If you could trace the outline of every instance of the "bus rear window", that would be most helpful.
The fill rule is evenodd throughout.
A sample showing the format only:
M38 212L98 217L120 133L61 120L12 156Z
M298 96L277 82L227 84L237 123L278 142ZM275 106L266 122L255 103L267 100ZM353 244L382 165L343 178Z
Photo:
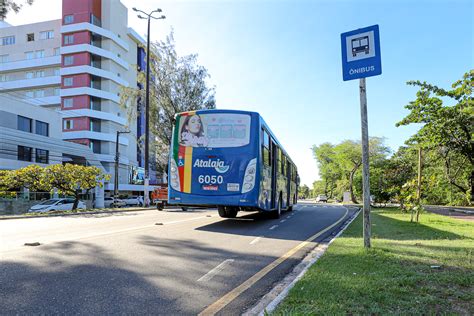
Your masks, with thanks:
M248 145L250 140L250 127L251 119L250 115L244 114L220 113L211 113L207 114L181 115L177 121L179 144L183 146L219 148L239 147Z

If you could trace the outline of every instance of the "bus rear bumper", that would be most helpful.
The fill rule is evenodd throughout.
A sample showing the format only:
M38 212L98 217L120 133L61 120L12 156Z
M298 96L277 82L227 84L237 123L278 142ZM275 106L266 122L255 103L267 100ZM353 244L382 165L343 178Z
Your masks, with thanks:
M258 207L258 203L257 199L253 194L249 194L217 196L206 196L194 195L190 196L186 194L175 192L169 195L168 204L173 205L205 206L228 206L251 207Z

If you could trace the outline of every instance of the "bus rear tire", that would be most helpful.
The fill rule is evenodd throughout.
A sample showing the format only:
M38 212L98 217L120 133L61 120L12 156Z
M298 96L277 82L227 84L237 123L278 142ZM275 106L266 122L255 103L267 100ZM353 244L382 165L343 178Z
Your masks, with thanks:
M280 198L277 205L277 209L271 212L271 218L274 219L279 219L281 215L282 206L282 202Z
M218 209L219 216L223 218L235 218L237 215L239 209L236 207L229 207L219 206Z

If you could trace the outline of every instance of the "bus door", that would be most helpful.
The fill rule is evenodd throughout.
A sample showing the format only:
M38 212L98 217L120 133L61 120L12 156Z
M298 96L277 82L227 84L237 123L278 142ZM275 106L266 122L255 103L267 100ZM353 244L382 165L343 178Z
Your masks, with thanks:
M272 163L271 188L271 207L272 209L276 208L276 203L277 183L277 147L275 143L271 139L271 159Z

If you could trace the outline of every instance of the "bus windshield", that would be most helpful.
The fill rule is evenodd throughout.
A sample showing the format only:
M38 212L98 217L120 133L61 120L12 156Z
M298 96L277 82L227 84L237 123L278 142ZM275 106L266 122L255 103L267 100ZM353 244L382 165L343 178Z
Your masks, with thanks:
M179 145L189 147L227 148L234 147L240 147L248 145L250 141L250 125L251 119L250 115L234 113L206 113L202 114L183 114L177 117L175 135L178 139Z

